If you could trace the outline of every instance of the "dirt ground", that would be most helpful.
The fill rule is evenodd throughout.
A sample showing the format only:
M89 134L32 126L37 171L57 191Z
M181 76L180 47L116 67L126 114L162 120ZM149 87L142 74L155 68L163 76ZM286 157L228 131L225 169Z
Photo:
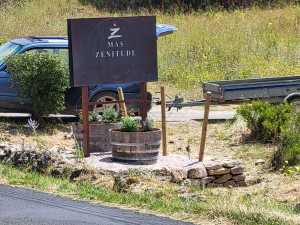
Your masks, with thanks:
M245 166L245 174L247 178L248 188L235 190L241 193L249 193L253 195L263 192L272 196L279 201L290 201L292 205L300 201L300 174L286 176L278 172L271 172L269 164L271 155L275 148L273 144L265 145L255 144L247 140L247 130L243 121L237 121L231 125L228 121L217 122L209 123L207 131L207 135L205 151L205 156L220 159L228 158L226 159L242 160ZM167 123L167 143L168 153L176 154L188 157L186 149L188 145L191 151L190 158L198 158L199 153L202 122L197 122L171 122ZM45 141L48 149L57 146L61 149L68 151L75 151L75 143L73 138L66 138L71 131L70 122L63 124L50 124L43 130L38 130L39 138ZM21 121L7 120L0 123L1 134L0 135L0 142L8 142L16 145L20 147L23 143L28 143L36 141L31 128L27 125L26 120ZM265 164L256 166L255 163L259 159L265 160ZM161 127L161 122L156 122L155 127Z

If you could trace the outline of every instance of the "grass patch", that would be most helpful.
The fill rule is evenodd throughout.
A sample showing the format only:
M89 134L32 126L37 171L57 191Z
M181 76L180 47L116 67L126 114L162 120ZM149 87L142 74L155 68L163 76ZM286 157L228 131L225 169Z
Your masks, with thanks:
M136 194L131 192L127 193L120 193L112 191L110 188L101 187L88 183L72 183L67 180L52 177L33 172L26 173L6 165L0 164L0 177L2 183L6 183L53 193L71 196L76 199L89 200L95 203L107 203L130 206L143 211L162 214L171 216L177 214L176 218L187 218L195 222L206 221L214 222L219 221L228 222L228 224L299 224L299 218L293 214L291 205L287 202L281 202L277 200L272 196L268 198L262 197L265 193L257 192L251 195L249 193L237 192L231 189L193 189L194 194L203 194L208 197L208 201L196 201L192 199L182 199L176 191L177 185L168 183L160 183L160 185L153 194ZM148 185L151 186L154 181L150 181Z

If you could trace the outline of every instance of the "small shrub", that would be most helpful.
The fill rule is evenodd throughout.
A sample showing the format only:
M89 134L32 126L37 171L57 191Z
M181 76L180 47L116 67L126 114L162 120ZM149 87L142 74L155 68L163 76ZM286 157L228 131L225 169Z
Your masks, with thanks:
M117 121L118 114L114 108L105 108L103 112L102 119L103 122L106 123L113 123Z
M138 131L139 126L139 122L136 120L130 117L122 117L121 122L121 130L125 132L134 132Z
M249 129L250 129L252 138L259 141L263 142L272 141L277 141L282 130L291 116L291 110L292 112L291 106L287 103L275 106L271 106L269 102L265 103L256 101L252 101L252 105L244 105L238 108L237 111L238 115L241 115L246 122Z
M154 126L154 122L153 119L149 118L145 118L147 119L143 122L145 132L146 131L151 131L152 130Z
M26 97L32 102L34 114L38 119L39 125L44 125L43 115L55 114L64 109L65 98L64 94L65 90L69 87L68 66L61 57L47 53L36 54L24 53L6 59L7 65L7 71L11 73L12 86L19 86L18 96L21 98Z
M279 138L279 142L276 150L273 155L272 160L272 166L277 169L283 166L284 164L284 167L292 166L300 164L300 112L299 112L295 115L291 116L290 120L284 128L283 128Z

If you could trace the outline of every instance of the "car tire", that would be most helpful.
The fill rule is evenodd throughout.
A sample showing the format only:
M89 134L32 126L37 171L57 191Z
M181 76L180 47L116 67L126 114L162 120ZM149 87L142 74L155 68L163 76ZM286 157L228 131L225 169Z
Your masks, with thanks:
M91 102L106 102L115 101L119 99L117 94L115 92L109 91L102 91L104 92L97 93L91 100ZM96 108L100 114L102 114L105 108L114 108L117 112L119 115L120 111L120 107L119 103L113 103L111 104L103 104L97 105L93 107L94 111Z

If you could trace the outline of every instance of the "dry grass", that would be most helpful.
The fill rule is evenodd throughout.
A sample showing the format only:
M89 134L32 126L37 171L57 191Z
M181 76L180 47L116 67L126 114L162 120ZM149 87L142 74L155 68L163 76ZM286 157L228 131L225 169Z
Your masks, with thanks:
M239 10L232 12L221 12L181 14L171 15L156 12L157 22L171 24L179 28L174 34L158 39L159 84L167 84L170 89L185 93L187 99L198 99L202 97L201 87L202 81L208 81L251 78L256 77L270 77L300 74L299 54L299 36L300 28L299 24L300 12L300 6L290 6L284 8L268 10L253 9L247 10ZM19 6L9 5L0 9L0 37L9 39L29 35L67 35L67 19L74 18L106 17L117 16L128 16L137 15L129 12L114 14L103 11L99 11L90 5L86 6L80 5L77 0L34 0L32 1L20 1ZM155 84L150 84L150 89L157 89ZM147 12L140 12L138 15L147 15Z
M175 191L179 186L149 178L142 178L129 189L134 192L135 188L146 191L150 189L155 190L155 201L166 200L170 204L168 209L162 209L160 203L156 203L151 200L150 208L137 200L136 194L125 197L118 197L113 194L105 200L101 199L102 194L97 194L97 190L82 180L84 186L78 186L62 181L48 181L52 184L48 186L45 180L36 188L45 191L66 195L74 198L87 199L95 203L104 202L115 205L118 198L122 199L122 205L126 203L131 208L162 215L168 215L178 219L189 218L190 221L203 224L255 224L255 218L260 222L264 217L274 222L280 217L278 224L300 224L299 216L292 213L293 206L300 201L300 175L295 174L288 176L275 172L269 171L268 161L274 147L270 145L259 145L247 142L247 140L241 138L240 134L245 134L243 122L237 121L234 125L224 122L209 124L206 148L206 154L218 158L240 159L245 163L248 187L230 189L226 188L208 189L191 189L190 193L204 194L208 197L208 201L200 204L205 213L201 213L193 204L179 200ZM191 122L181 123L173 122L167 124L168 141L175 142L167 144L169 153L186 155L185 146L190 143L193 158L198 158L199 144L202 124L198 122ZM33 141L30 131L21 123L15 123L1 122L1 129L0 140L18 144L23 139L27 141ZM48 135L42 135L49 147L56 145L73 148L74 144L73 140L67 140L63 137L70 131L68 125L57 125L51 128L52 132L48 131ZM101 176L91 184L101 189L112 190L113 177ZM14 178L7 179L0 175L3 183L25 185L24 178L20 179ZM255 161L260 158L266 159L266 165L255 166ZM188 210L175 211L181 207L193 207ZM10 134L11 129L18 129L18 134ZM155 124L160 127L160 122Z

